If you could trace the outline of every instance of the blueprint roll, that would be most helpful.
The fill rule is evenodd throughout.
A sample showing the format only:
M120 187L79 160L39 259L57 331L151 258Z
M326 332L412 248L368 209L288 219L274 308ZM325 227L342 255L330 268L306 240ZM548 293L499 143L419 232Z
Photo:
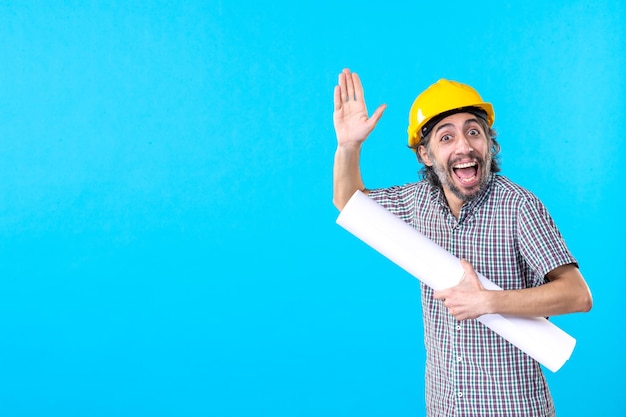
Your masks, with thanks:
M459 284L464 272L459 259L425 236L358 190L351 198L341 212L337 219L338 224L410 274L434 290L440 290ZM486 314L476 319L554 373L558 371L570 357L577 342L574 338L543 317L523 317L495 314ZM487 290L500 290L502 289L477 271L478 278Z

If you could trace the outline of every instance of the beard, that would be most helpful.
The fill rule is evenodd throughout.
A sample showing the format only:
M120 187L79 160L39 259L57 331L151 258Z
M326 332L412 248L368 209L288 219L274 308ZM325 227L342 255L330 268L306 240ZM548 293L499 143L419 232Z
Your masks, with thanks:
M488 186L490 177L492 161L491 157L485 158L472 151L467 155L478 163L477 175L480 175L480 183L471 191L463 191L456 185L452 177L454 174L453 166L459 162L462 158L457 158L448 162L447 166L438 163L432 154L428 152L429 158L433 163L432 168L442 186L447 188L459 199L465 203L471 201L482 194Z

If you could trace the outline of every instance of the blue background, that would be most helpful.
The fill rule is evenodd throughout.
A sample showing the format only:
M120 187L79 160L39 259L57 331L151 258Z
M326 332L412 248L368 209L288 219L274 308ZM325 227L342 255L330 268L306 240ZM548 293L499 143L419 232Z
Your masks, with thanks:
M622 312L625 276L623 194L618 164L624 163L626 18L621 1L491 2L361 2L121 1L0 1L0 415L13 416L424 416L423 347L418 282L334 223L338 213L330 201L335 138L332 123L332 96L338 73L346 66L361 74L371 112L384 101L389 108L362 152L365 184L375 187L415 181L419 165L405 145L408 109L417 94L442 76L470 84L495 106L504 174L539 195L555 218L593 291L595 306L590 313L556 317L552 320L579 341L572 357L558 373L546 372L560 416L623 416L624 361Z

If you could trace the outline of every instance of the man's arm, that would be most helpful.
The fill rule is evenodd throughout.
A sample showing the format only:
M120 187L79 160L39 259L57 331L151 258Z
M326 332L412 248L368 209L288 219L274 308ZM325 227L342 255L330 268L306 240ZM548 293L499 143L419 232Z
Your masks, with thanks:
M338 83L334 90L334 107L333 120L337 138L337 150L335 155L333 173L333 203L341 211L356 190L365 190L360 171L360 154L361 146L380 119L386 107L384 104L378 107L371 117L368 117L362 86L357 74L345 69L339 74Z
M473 268L469 262L461 261L465 272L463 280L455 287L435 292L434 299L440 299L453 315L459 320L475 318L490 313L534 317L543 317L559 315L576 312L588 312L592 307L593 302L589 288L577 266L573 264L563 265L549 272L546 277L548 282L542 286L518 290L484 290Z

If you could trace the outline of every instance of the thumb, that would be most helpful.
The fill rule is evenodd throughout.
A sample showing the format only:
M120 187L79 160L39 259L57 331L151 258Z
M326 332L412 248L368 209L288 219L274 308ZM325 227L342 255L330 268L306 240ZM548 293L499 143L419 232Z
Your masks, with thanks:
M460 262L464 272L461 281L465 280L468 276L473 274L475 273L473 267L471 263L464 259L461 259Z
M373 124L374 127L378 122L382 116L386 108L386 104L381 104L375 111L371 116L368 121Z

